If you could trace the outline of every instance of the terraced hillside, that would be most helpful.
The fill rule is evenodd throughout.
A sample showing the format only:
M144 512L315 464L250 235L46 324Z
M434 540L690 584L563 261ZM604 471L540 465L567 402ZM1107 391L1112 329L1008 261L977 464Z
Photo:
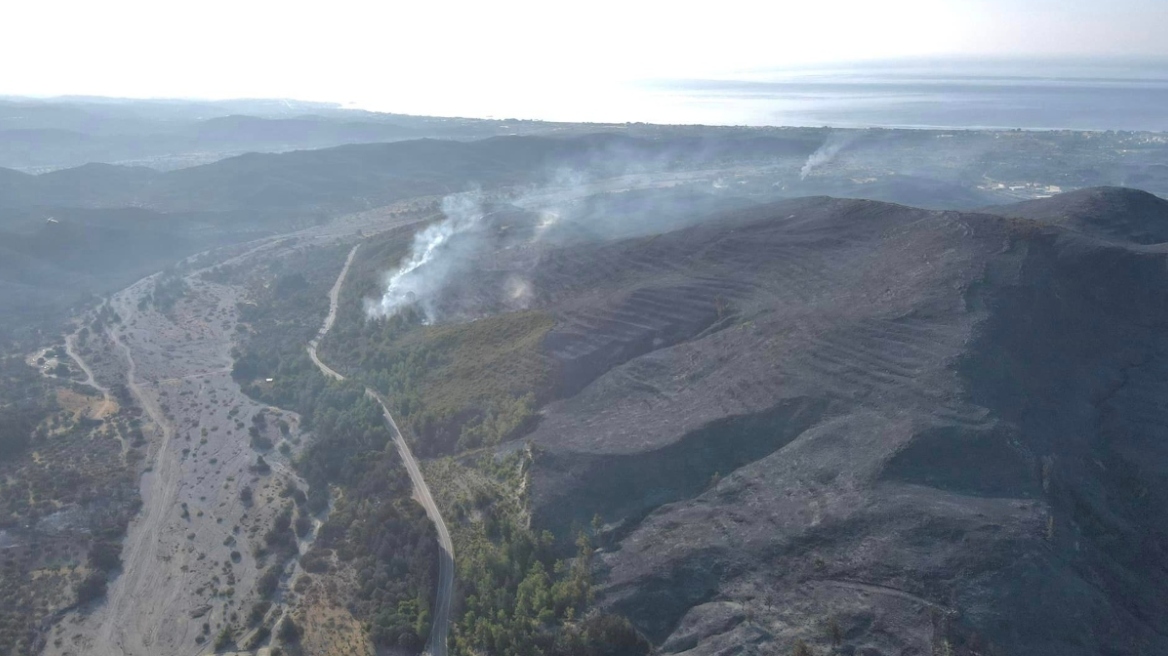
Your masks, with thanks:
M599 515L598 602L630 619L664 653L787 652L801 642L820 653L1141 654L1167 650L1168 516L1163 394L1168 247L1153 242L1168 221L1163 201L1132 191L1103 188L982 214L928 211L869 201L806 198L718 215L699 225L649 237L564 244L510 243L478 255L438 303L492 316L464 325L464 331L490 330L505 318L500 282L521 277L530 292L525 311L552 318L550 328L529 353L553 373L536 388L536 418L515 424L503 453L531 445L527 489L532 527L570 538ZM412 333L407 317L365 329Z

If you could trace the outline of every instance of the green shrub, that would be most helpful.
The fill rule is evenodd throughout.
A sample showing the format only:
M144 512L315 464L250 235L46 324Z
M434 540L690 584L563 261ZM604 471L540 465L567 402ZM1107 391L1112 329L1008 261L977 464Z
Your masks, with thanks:
M84 604L95 600L105 596L107 589L107 580L105 572L93 571L88 574L81 582L78 587L76 593L79 604Z

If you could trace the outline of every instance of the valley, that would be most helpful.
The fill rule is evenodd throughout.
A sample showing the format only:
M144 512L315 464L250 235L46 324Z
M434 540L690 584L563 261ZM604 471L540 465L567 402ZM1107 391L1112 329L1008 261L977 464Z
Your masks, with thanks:
M1166 650L1162 589L1168 544L1162 433L1164 269L1168 203L1152 193L1091 183L1136 183L1163 194L1162 140L1129 134L609 126L608 132L530 124L531 135L471 139L502 126L469 124L466 140L407 140L244 155L166 172L100 164L34 175L0 172L1 249L2 335L14 348L0 370L1 583L0 654L369 654L604 656L751 654L1141 654Z
M208 265L178 274L184 291L168 309L157 307L164 274L150 276L113 295L107 307L121 319L109 329L104 360L121 360L123 367L102 373L108 379L121 378L146 415L149 452L141 482L142 511L129 527L122 560L136 565L112 581L106 602L93 610L67 615L56 627L46 653L201 653L224 629L237 628L231 644L245 645L253 633L244 620L252 607L274 596L277 601L261 620L277 623L286 607L277 600L292 592L279 589L261 592L263 575L274 571L280 587L289 586L296 573L295 562L271 547L272 528L292 504L286 491L306 487L290 466L301 444L298 415L257 403L245 396L231 376L234 363L231 352L239 325L238 308L247 290L207 281L204 274L216 267L228 267L259 258L282 258L289 248L305 249L386 224L385 213L352 218L347 224L228 249L226 253L207 254ZM311 532L292 538L293 557L311 547ZM94 378L83 358L74 356L90 382ZM108 397L108 390L93 381L91 385ZM74 335L66 341L71 354Z

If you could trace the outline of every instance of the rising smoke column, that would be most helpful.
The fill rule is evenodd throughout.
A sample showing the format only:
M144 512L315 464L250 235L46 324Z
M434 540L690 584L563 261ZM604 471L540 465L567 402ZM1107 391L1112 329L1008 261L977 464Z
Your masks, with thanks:
M483 217L481 194L476 191L449 196L443 199L442 210L447 218L428 227L415 235L410 254L402 262L397 270L386 275L381 299L365 299L365 310L369 318L391 317L409 305L417 303L425 315L426 324L436 321L434 306L434 296L441 291L447 280L465 260L466 250L474 250L477 240L465 238L473 236Z
M530 277L534 249L585 240L596 241L627 238L666 231L689 224L684 212L673 211L689 203L656 199L652 213L635 207L629 210L638 216L635 222L619 212L611 218L591 210L588 200L599 193L617 196L637 186L624 180L624 171L641 171L646 167L627 164L615 179L620 183L594 179L589 172L563 167L548 174L548 182L518 191L509 200L510 205L538 214L528 241L521 247L511 239L499 240L500 233L489 228L484 209L482 192L476 191L448 196L441 203L446 218L415 234L410 252L395 269L384 275L380 298L365 298L364 307L368 319L389 318L409 307L417 307L427 324L460 316L475 316L487 311L528 309L537 297ZM498 271L476 278L471 268L489 248L517 248L509 270L492 291L484 286ZM473 289L472 297L460 298L457 293Z
M801 169L800 179L804 181L814 169L830 162L845 148L855 140L854 134L837 132L831 134L817 150L810 156Z

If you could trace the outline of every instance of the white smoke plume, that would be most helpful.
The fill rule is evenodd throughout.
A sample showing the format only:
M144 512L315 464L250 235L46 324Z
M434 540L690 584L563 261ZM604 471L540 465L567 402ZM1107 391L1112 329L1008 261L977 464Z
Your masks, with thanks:
M513 274L506 279L505 286L505 300L509 309L514 310L524 310L530 308L534 293L533 287L531 282L525 278L519 275Z
M416 308L427 325L441 321L473 319L488 311L529 309L538 295L530 273L540 250L572 243L628 238L662 232L691 224L710 211L695 211L694 196L669 197L690 188L708 191L710 182L705 172L670 172L667 162L645 162L609 153L599 178L594 170L564 167L548 171L542 182L525 188L512 188L503 194L496 190L488 200L480 190L444 197L441 207L446 218L415 234L409 254L383 278L380 297L364 299L368 319L393 317L407 308ZM490 259L486 255L506 248L506 253ZM488 201L499 210L488 213L484 206ZM507 217L525 211L529 216ZM486 218L502 213L500 220Z
M415 235L410 254L403 260L398 269L386 275L383 294L380 299L366 299L365 307L368 318L384 318L393 316L407 306L417 303L423 312L427 323L433 323L436 317L432 302L435 294L445 285L448 278L455 273L461 259L456 238L463 234L472 233L479 225L483 217L481 192L473 191L449 196L443 199L442 209L446 219L430 226Z
M811 174L813 170L830 162L845 148L849 146L856 139L855 132L834 132L824 142L808 159L801 168L800 179L804 180Z

